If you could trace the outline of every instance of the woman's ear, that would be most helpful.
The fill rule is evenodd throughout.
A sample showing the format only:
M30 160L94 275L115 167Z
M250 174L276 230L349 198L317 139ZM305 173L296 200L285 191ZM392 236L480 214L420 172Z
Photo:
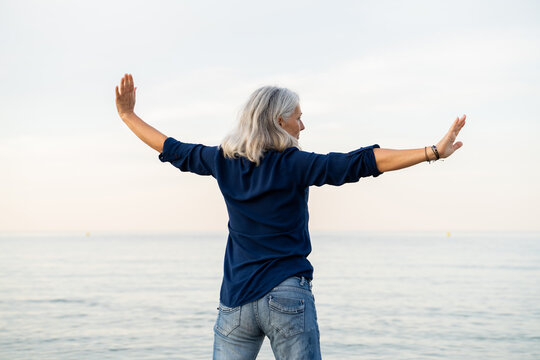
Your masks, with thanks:
M282 116L279 116L278 118L278 122L279 126L283 127L283 120Z

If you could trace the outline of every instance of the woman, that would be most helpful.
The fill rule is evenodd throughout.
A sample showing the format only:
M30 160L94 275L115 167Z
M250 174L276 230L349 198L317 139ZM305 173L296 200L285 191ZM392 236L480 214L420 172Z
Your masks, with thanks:
M360 177L377 176L382 173L449 156L463 144L454 140L465 123L465 116L455 120L449 131L436 146L407 150L382 149L374 145L346 153L315 154L298 150L299 133L304 129L298 95L288 89L264 86L253 93L244 107L236 130L226 137L220 146L211 147L198 144L187 144L166 136L147 124L134 113L135 90L132 75L126 74L116 88L116 102L119 115L131 130L145 143L160 153L159 158L162 162L168 162L183 171L212 176L216 179L225 200L229 216L229 233L225 256L218 318L214 327L214 359L255 359L266 335L270 340L276 359L317 359L321 358L316 312L311 287L313 269L307 258L311 250L308 228L308 214L307 203L309 186L328 184L337 185L358 181Z

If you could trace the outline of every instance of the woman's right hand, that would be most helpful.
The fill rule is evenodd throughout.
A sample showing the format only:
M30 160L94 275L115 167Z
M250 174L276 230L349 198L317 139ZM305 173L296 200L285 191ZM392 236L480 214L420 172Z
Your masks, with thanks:
M125 74L120 83L120 89L117 85L115 90L116 94L116 104L118 113L122 118L127 115L134 113L136 87L134 85L133 78L131 74Z

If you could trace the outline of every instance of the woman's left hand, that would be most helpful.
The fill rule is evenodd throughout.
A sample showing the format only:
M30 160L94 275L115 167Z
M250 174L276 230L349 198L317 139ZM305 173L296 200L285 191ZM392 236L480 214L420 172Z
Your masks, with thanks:
M464 115L460 118L458 117L454 122L447 133L437 144L437 149L441 158L446 158L453 154L457 150L464 144L460 141L456 142L455 141L460 131L465 124L466 115Z

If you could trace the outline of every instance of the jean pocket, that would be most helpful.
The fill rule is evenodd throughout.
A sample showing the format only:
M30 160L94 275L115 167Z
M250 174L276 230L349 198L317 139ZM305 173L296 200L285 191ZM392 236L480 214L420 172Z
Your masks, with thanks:
M240 320L241 308L240 306L233 308L228 307L220 303L218 318L216 322L216 331L222 335L227 336L235 329L240 325Z
M271 295L269 297L270 319L270 323L275 329L286 337L292 336L304 332L304 321L305 303L304 299L281 297Z

